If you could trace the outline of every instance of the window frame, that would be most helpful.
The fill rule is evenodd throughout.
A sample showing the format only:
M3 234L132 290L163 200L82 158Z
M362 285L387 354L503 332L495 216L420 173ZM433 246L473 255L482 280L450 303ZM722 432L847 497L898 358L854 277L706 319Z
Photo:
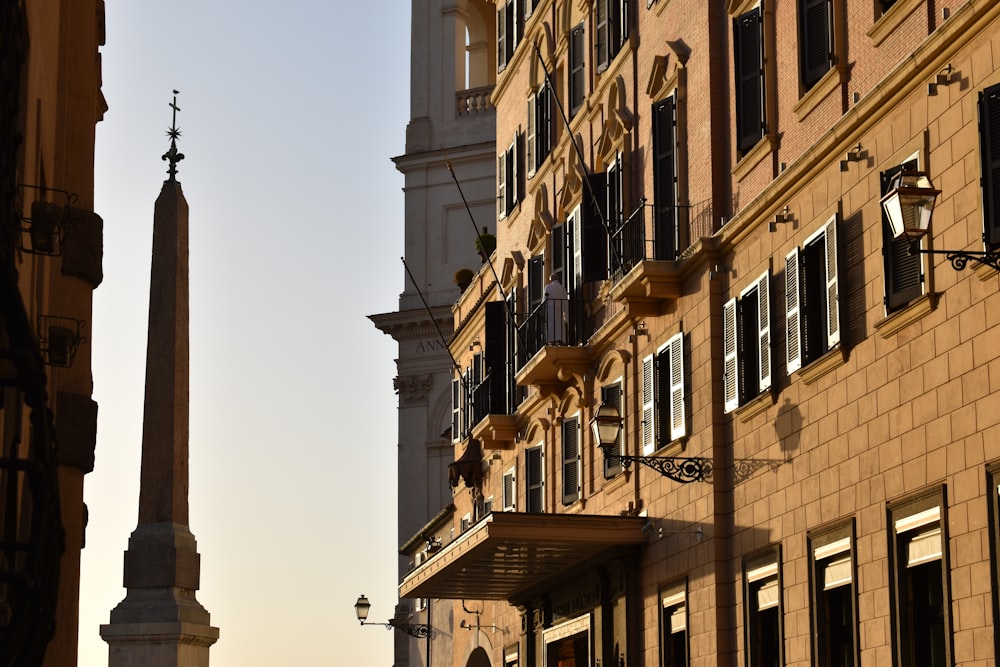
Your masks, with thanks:
M803 91L811 89L834 66L833 7L833 0L797 0L797 19L800 83ZM818 30L822 32L822 36L813 33Z
M679 151L678 136L677 92L673 92L652 105L652 147L655 211L653 240L654 244L654 259L675 260L680 250L680 233L678 166ZM669 115L669 123L664 116ZM665 111L669 104L669 112Z
M598 73L605 71L611 64L622 50L629 37L629 0L596 0L594 8L594 48L596 69Z
M880 207L882 229L883 285L884 297L883 301L886 315L905 309L911 303L928 292L927 265L923 254L910 252L911 242L904 237L894 238L885 210ZM880 173L880 196L887 194L891 182L894 176L904 169L919 169L919 161L917 156L913 156L900 164ZM900 279L906 281L906 285L900 285ZM923 247L923 238L918 243Z
M839 257L838 234L839 214L833 214L824 224L806 238L802 245L793 249L785 258L785 306L786 368L788 376L812 363L840 345L841 339L839 272ZM810 270L806 265L817 251L813 249L821 240L823 244L823 266L822 297L820 306L808 303L808 294L816 291L814 269ZM817 340L815 330L808 319L820 317L825 334ZM808 350L819 346L821 351ZM815 311L822 306L821 314Z
M687 436L687 378L685 364L685 353L684 334L682 330L674 334L656 349L655 353L648 355L641 360L640 397L642 408L640 430L642 455L650 455Z
M688 626L687 581L685 580L662 589L660 596L660 651L661 667L688 667L690 656L690 648ZM673 635L683 633L681 640L683 655L678 658L675 654L675 643ZM679 613L683 615L683 628L677 629L674 622Z
M623 382L621 377L601 386L601 404L609 403L618 409L620 414L624 417L623 402ZM604 479L611 479L625 471L620 459L604 456L603 463ZM608 453L617 456L621 455L624 437L624 428L619 430L616 441Z
M569 70L568 85L569 117L574 117L584 104L586 93L586 37L584 24L582 22L570 30L568 70Z
M900 667L914 667L925 664L926 647L917 646L913 640L929 635L926 623L921 623L921 632L914 632L915 625L911 621L917 609L910 598L916 570L936 562L941 571L937 573L931 568L929 583L939 577L941 599L940 608L942 627L939 637L942 665L953 665L947 522L947 503L943 486L919 497L890 503L887 507L888 554L890 573L890 596L892 608L893 662ZM916 564L912 564L912 545L918 541L926 546L937 532L938 550L936 557L918 556L923 560ZM922 569L920 574L927 576L927 569Z
M526 497L525 506L525 511L529 513L545 513L545 461L544 442L540 442L534 446L525 449L525 493ZM538 458L537 465L537 480L534 476L533 467L534 462L530 459L537 453ZM538 500L538 508L533 504L535 499L533 492L537 492Z
M832 634L830 626L830 614L826 612L833 594L826 591L848 587L847 601L850 607L851 654L854 665L860 665L857 596L857 575L855 526L853 521L841 525L819 531L811 531L807 534L810 580L810 599L812 635L815 639L813 643L813 663L819 667L831 667L842 662L832 661L828 648L828 637ZM835 574L850 574L849 582L830 585L826 578L831 571Z
M1000 83L985 88L978 93L977 108L979 120L981 184L983 212L983 239L984 247L991 250L1000 248Z
M771 311L770 284L771 272L769 268L741 290L738 296L731 299L723 305L723 373L724 411L729 413L771 389L773 373L771 348L773 339L772 330L773 317ZM746 321L744 308L752 297L756 303L756 332L752 347L747 347L746 334L752 323ZM746 380L750 370L756 367L755 383L751 387ZM747 356L747 349L756 353L755 367Z
M502 480L501 499L503 512L513 512L517 511L517 466L515 462L503 475Z
M784 664L783 655L784 632L783 615L783 590L781 572L781 550L779 546L743 559L744 642L744 654L746 667L757 667L762 664L775 664L765 660L761 653L765 647L759 638L765 619L760 615L773 608L777 609L775 648L777 652L777 664ZM766 608L760 610L760 601L765 588L769 588L772 582L776 589L773 593L774 600L773 604L768 599ZM772 597L772 591L767 590L768 598Z

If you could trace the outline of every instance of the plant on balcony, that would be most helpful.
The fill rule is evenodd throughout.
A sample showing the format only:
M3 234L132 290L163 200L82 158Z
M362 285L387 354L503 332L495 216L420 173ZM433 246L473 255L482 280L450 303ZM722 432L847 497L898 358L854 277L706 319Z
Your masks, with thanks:
M482 232L477 237L475 243L475 247L483 262L485 263L496 248L496 237L488 232L487 228L485 226Z
M454 275L455 284L459 287L460 291L463 292L469 287L475 274L470 268L460 268Z

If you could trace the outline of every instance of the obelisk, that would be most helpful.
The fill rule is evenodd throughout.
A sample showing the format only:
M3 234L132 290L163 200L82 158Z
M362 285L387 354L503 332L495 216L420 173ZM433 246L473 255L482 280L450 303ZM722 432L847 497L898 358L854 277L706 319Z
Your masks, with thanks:
M171 145L163 159L169 162L168 176L155 203L154 216L138 525L130 537L124 560L125 599L111 611L109 624L100 626L101 637L109 644L109 667L208 666L210 646L218 639L219 631L210 625L210 615L196 599L200 575L200 557L188 523L189 385L188 206L176 177L177 163L185 157L176 149L180 132L175 122L178 109L174 90L172 127L167 131Z

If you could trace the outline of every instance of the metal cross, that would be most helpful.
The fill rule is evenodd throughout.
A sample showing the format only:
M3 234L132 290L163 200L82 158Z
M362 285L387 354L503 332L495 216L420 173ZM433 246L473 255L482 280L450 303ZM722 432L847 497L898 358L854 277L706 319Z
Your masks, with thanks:
M171 141L169 150L162 157L163 160L169 161L169 168L168 170L169 180L175 180L177 163L185 157L184 154L178 152L176 142L181 135L181 131L176 125L176 119L177 113L180 109L176 102L179 91L173 90L174 95L173 100L169 105L173 110L173 115L172 126L165 132Z

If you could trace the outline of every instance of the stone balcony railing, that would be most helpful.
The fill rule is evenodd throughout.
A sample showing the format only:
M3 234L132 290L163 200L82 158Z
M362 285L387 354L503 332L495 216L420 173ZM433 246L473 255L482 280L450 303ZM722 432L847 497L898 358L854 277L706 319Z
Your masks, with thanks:
M493 86L484 86L481 87L457 91L456 95L457 111L457 116L464 116L480 114L494 110L490 100L491 94L493 90Z

